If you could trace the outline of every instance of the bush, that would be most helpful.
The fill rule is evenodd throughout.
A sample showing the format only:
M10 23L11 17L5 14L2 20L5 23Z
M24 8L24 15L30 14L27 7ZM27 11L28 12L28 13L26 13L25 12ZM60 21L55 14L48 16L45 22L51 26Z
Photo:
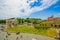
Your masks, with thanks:
M36 29L40 29L40 25L39 24L35 24L34 26Z
M37 29L46 29L51 28L46 26L41 26L38 24L37 24L33 26Z

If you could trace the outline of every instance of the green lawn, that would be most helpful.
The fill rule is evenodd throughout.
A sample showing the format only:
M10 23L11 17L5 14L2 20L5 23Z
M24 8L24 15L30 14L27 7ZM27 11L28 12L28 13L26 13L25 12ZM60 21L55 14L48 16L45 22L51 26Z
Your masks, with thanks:
M6 32L18 32L27 33L38 34L44 34L45 35L46 30L39 30L34 28L34 27L27 26L23 26L21 27L17 27L11 28L6 30Z
M50 30L43 30L43 29L40 29L40 30L36 29L34 27L30 27L30 26L14 27L14 28L7 29L6 32L15 32L16 33L16 32L21 32L21 33L39 34L39 35L45 35L45 36L56 37L57 35L56 31L54 30L53 31L50 31ZM50 35L53 35L53 36ZM53 32L54 31L54 33ZM49 31L50 31L50 32ZM52 33L52 34L51 34ZM55 34L55 35L54 35Z

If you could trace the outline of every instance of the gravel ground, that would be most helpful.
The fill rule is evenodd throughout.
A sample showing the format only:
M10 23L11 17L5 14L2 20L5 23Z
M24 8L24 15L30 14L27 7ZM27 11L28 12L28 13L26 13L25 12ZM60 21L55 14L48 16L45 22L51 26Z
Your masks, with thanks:
M0 31L0 40L54 40L56 39L44 36L32 34L22 33L17 34L15 33L11 33L7 34L6 32Z

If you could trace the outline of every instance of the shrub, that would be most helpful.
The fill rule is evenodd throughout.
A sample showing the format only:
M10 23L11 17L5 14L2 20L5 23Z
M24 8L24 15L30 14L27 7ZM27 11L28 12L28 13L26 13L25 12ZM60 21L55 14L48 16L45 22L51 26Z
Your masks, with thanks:
M51 28L46 26L41 26L38 24L37 24L33 26L37 29L46 29Z

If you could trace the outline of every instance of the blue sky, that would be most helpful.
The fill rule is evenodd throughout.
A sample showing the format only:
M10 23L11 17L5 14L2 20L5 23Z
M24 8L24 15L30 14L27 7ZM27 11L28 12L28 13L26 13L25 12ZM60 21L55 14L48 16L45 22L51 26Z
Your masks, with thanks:
M60 0L56 3L57 4L52 5L48 8L43 10L44 11L40 11L32 13L29 17L30 17L33 18L31 17L36 18L47 19L49 17L53 15L56 17L60 17Z
M60 0L0 0L0 19L4 19L13 18L14 17L15 18L19 17L26 18L28 17L33 18L37 18L46 19L52 15L54 15L56 17L60 17Z

